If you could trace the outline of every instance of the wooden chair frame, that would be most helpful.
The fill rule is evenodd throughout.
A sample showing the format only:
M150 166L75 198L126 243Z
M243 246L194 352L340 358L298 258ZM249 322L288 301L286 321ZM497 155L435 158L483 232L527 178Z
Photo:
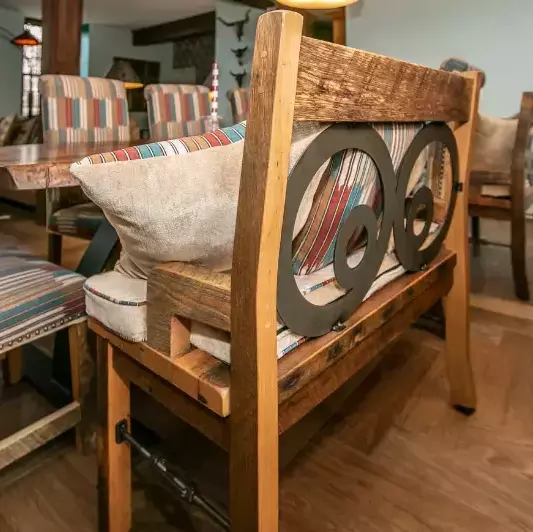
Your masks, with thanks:
M471 147L477 114L479 76L475 73L459 75L418 66L302 36L302 17L294 12L274 11L261 16L257 28L250 93L251 101L244 152L231 276L176 262L155 268L148 281L148 342L137 344L124 341L92 319L89 326L98 334L99 438L99 526L101 531L124 532L131 530L131 495L130 448L116 442L116 425L130 417L130 385L136 384L230 454L230 519L233 532L275 532L278 528L278 477L279 437L316 407L325 403L425 311L443 297L448 309L446 351L452 404L466 414L474 413L476 401L469 351L469 286L466 194L459 194L445 249L421 272L403 276L380 291L359 307L340 329L306 343L278 363L275 355L278 263L293 121L357 122L432 121L455 123L454 134L459 151L459 180L463 187L468 187ZM231 369L204 352L190 349L188 319L199 320L231 333Z
M480 171L472 171L469 194L469 213L472 218L472 236L474 256L479 256L481 243L491 244L480 238L480 218L488 218L511 221L511 240L510 244L512 269L516 296L522 300L530 300L530 293L527 275L526 254L526 220L525 211L533 202L533 187L525 187L525 158L530 130L533 124L533 92L523 92L522 97L520 111L517 116L518 124L513 151L510 171L505 173L499 173ZM482 185L505 185L510 187L510 198L498 198L480 195Z
M71 324L67 329L69 341L72 387L72 402L0 441L0 471L70 429L75 428L76 432L76 446L79 451L85 453L90 450L94 432L94 422L91 429L90 418L92 409L87 402L89 391L93 386L94 371L94 363L91 359L87 343L87 321ZM10 351L0 354L0 363L4 361L7 372L7 384L13 385L20 381L23 372L22 347L18 347Z

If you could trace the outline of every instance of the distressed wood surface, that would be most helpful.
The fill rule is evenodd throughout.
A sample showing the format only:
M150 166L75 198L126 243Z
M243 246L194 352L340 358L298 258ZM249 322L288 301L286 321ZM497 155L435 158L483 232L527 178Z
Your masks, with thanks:
M50 187L79 186L77 179L69 172L69 168L72 163L80 160L89 155L131 147L133 143L92 143L90 144L76 144L57 147L51 147L41 144L24 145L0 147L0 189L16 189L20 190L43 189ZM141 140L135 144L142 144Z
M386 347L408 329L411 324L440 299L447 294L452 285L454 260L444 264L440 271L438 276L433 278L433 283L422 292L412 299L398 312L382 323L380 327L355 346L335 364L329 367L315 379L303 387L288 400L280 405L279 424L279 432L282 433L291 427L338 389L354 375L362 369Z
M88 331L87 321L72 325L68 328L73 399L81 404L81 421L76 430L76 445L79 452L86 453L96 448L96 429L97 425L96 414L96 379L95 362L92 357L89 348L87 335Z
M120 375L115 366L115 347L101 337L97 337L98 415L98 451L97 455L98 465L98 532L131 532L131 452L128 444L116 444L115 427L118 422L124 419L130 424L130 394L129 383Z
M196 320L226 331L230 331L230 310L231 306L230 287L231 278L229 273L219 273L195 265L175 262L162 265L153 269L148 279L147 294L148 307L147 326L147 343L156 350L167 355L177 355L189 349L189 338L188 319ZM174 321L173 328L168 326Z
M451 401L453 405L469 408L476 408L476 396L470 354L470 318L469 314L470 274L468 232L468 204L469 176L474 153L473 144L476 130L481 77L479 73L470 72L463 75L474 83L470 104L468 120L455 129L454 133L459 153L459 180L463 187L463 191L458 193L454 214L445 243L446 246L457 254L457 261L453 286L444 301L446 321L446 352Z
M277 274L283 212L289 166L293 119L303 18L295 12L275 11L261 16L257 26L250 89L250 108L243 157L232 268L231 318L231 378L230 499L230 518L233 531L276 532L278 528L278 434L276 335L276 310Z
M195 428L220 447L224 449L229 449L229 436L228 425L222 417L206 409L196 401L192 400L181 391L167 381L156 375L132 359L129 355L118 352L116 366L121 375L140 388L163 405L175 415Z
M27 455L68 430L76 426L80 420L80 405L75 401L68 405L44 417L12 435L4 439L0 440L0 471L17 460Z
M153 349L147 344L129 342L118 337L95 320L90 317L88 326L99 336L106 339L118 349L193 399L201 403L210 410L223 417L227 417L229 413L229 367L217 359L198 349L194 349L182 355L174 357L169 357Z
M302 37L296 101L294 112L295 120L366 122L450 121L464 121L468 119L471 81L460 75L417 65L363 51L309 38Z

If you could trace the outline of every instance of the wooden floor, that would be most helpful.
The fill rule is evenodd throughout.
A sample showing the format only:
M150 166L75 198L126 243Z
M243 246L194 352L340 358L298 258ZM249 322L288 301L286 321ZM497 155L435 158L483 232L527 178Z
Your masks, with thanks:
M283 472L281 486L281 531L286 532L429 532L500 532L533 531L533 315L526 312L532 305L514 303L507 277L511 275L504 249L484 248L481 260L474 268L486 267L481 278L479 271L473 279L476 306L472 310L472 355L479 395L478 414L468 419L447 407L448 392L442 353L443 343L426 332L412 330L391 348L342 409ZM68 439L60 441L0 475L0 532L96 532L96 497L94 457L78 457ZM134 494L134 531L216 531L194 512L186 511L167 488L147 471L145 463L139 461L135 467ZM165 450L165 442L157 444L199 482L209 479L206 490L215 500L224 499L227 464L223 455L197 435L189 435ZM0 421L11 418L10 431L28 415L10 399L0 404ZM41 399L28 400L28 389L11 392L26 397L26 409L34 416ZM504 308L505 314L492 312Z

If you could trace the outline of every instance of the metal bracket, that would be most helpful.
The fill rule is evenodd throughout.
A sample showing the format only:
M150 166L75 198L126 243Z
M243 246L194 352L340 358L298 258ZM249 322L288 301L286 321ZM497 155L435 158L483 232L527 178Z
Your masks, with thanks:
M453 184L453 189L457 192L463 192L464 187L462 182L457 182Z
M133 437L128 431L128 423L125 418L115 425L115 440L117 444L127 443L137 451L153 466L155 471L159 473L178 491L180 499L199 507L203 511L220 526L229 531L230 526L228 517L223 513L208 500L196 492L194 486L186 481L178 477L169 470L165 459L151 452Z

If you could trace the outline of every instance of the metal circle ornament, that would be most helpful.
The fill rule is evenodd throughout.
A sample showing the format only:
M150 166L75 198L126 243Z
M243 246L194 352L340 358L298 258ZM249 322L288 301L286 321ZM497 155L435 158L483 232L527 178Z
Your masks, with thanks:
M433 197L429 187L422 187L408 203L405 197L409 178L419 155L430 142L439 141L448 148L452 165L452 177L454 185L458 181L457 149L453 132L444 124L428 124L419 131L406 152L396 175L388 148L380 135L369 124L336 124L325 130L310 144L293 169L288 179L278 267L277 305L278 317L293 332L309 337L316 337L330 332L336 323L347 320L362 302L375 279L387 250L391 234L394 230L397 257L407 271L417 271L437 254L448 230L456 198L456 186L452 187L446 219L434 241L426 249L420 249L429 233L433 217ZM298 288L292 269L292 239L296 218L301 201L312 179L323 164L336 153L348 149L355 149L365 153L372 159L378 171L383 203L383 213L380 222L369 205L360 205L353 208L339 229L335 245L334 266L336 281L346 292L345 296L325 305L316 305L308 301ZM348 265L348 244L356 229L361 227L365 229L367 237L366 249L360 262L354 267ZM426 217L423 230L418 236L414 232L414 220L422 206Z

